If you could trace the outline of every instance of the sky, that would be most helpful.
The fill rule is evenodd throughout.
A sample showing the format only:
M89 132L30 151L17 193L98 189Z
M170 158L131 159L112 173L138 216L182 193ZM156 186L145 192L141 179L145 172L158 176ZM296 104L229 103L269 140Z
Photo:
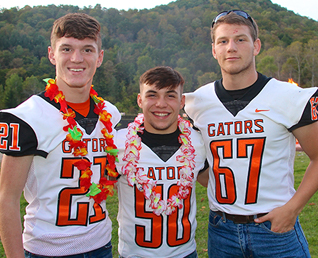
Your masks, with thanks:
M90 6L90 4L93 8L96 4L100 3L102 7L109 8L115 8L119 10L124 9L124 10L133 9L150 9L158 5L166 5L174 0L102 0L104 1L96 0L67 0L69 1L61 0L1 0L0 9L4 8L9 9L12 7L17 7L22 8L26 5L32 6L42 5L44 6L52 4L59 5L64 4L78 6L81 8ZM311 18L318 21L318 0L272 0L272 2L281 5L289 10L293 11L297 14Z

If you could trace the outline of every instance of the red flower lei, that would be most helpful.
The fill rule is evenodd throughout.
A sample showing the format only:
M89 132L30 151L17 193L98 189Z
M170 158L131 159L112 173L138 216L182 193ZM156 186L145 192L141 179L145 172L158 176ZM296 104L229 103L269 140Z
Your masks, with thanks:
M87 144L82 139L83 133L77 126L75 119L76 114L72 109L68 109L64 94L58 88L54 79L43 79L47 83L46 88L45 96L58 103L60 103L60 110L63 116L63 120L67 121L69 124L62 129L67 132L66 139L69 143L70 149L74 151L72 153L75 157L81 155L82 159L74 164L75 167L81 171L80 182L80 186L84 188L88 192L86 196L94 199L95 203L100 203L108 197L113 195L113 185L117 182L114 180L108 180L104 177L100 177L99 184L92 183L91 180L92 173L91 168L92 163L82 157L87 156ZM103 123L104 127L101 131L106 141L107 147L104 149L107 154L108 165L106 167L109 176L117 178L118 174L116 171L115 161L117 160L117 156L118 150L113 141L112 128L112 124L110 120L112 115L105 110L104 111L105 105L104 101L91 86L90 95L95 103L95 107L94 112L99 115L99 120Z

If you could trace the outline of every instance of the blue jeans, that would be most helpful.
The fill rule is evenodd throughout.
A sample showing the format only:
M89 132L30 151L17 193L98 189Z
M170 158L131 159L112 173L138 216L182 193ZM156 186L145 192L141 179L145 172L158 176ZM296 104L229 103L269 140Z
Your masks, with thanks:
M277 233L270 230L272 224L268 221L260 224L253 223L243 224L234 224L231 220L227 220L210 210L208 230L208 254L210 258L219 257L225 258L244 257L269 257L273 258L294 257L310 257L308 244L301 227L298 218L297 219L293 230L283 233Z
M185 257L186 258L198 258L197 252L195 249L195 251Z
M73 255L65 256L46 256L36 255L29 252L25 250L25 258L44 258L48 257L52 258L54 257L73 258L112 258L112 248L111 241L104 246L98 249L85 253Z
M197 252L195 249L195 251L188 255L183 258L198 258ZM124 257L119 255L119 258L124 258ZM136 258L138 258L137 256Z

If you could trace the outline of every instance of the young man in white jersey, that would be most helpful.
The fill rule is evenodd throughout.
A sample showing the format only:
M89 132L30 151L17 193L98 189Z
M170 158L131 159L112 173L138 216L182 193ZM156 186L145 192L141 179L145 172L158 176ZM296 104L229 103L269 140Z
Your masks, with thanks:
M211 34L212 38L212 53L219 63L222 74L222 79L204 86L186 96L185 110L201 133L205 143L210 167L208 190L209 204L210 208L208 249L209 257L310 257L308 245L299 223L298 216L302 209L318 188L318 137L317 108L318 97L316 88L305 89L264 76L256 71L255 56L259 53L261 46L256 22L244 11L233 10L220 13L213 21ZM310 159L310 164L307 169L302 182L296 192L294 188L293 166L295 153L295 136Z
M0 226L1 240L8 258L37 257L112 257L111 234L112 227L105 204L106 197L112 194L112 182L106 180L105 167L110 175L115 175L115 154L111 155L116 148L112 140L113 129L120 119L120 115L116 107L99 97L92 87L93 76L103 60L103 51L101 47L100 25L97 20L85 14L75 13L65 15L54 22L51 37L51 45L48 49L48 55L52 64L56 66L56 79L46 79L47 85L44 92L33 96L17 107L0 112L0 122L1 140L0 151L4 154L2 162L0 177ZM23 237L20 218L20 197L23 190L28 204L25 217Z
M205 162L206 158L204 144L200 134L191 128L189 122L182 119L178 114L184 105L183 86L185 82L178 72L169 67L156 67L145 72L140 78L140 90L137 101L144 114L137 115L134 122L130 124L127 129L118 130L116 144L119 150L119 162L117 166L118 171L121 175L118 181L119 210L118 214L119 232L119 240L118 249L120 256L126 258L130 257L183 258L197 258L195 238L196 222L196 209L195 182L197 178L204 177Z

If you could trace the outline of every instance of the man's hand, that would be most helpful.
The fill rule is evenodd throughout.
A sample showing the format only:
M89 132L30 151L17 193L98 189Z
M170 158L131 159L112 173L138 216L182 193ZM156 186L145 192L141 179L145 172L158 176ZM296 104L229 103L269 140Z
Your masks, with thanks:
M289 231L293 229L297 218L297 214L284 205L285 206L279 207L274 209L266 215L258 218L254 220L256 223L262 223L266 221L270 221L271 223L271 231L279 233L284 233Z

